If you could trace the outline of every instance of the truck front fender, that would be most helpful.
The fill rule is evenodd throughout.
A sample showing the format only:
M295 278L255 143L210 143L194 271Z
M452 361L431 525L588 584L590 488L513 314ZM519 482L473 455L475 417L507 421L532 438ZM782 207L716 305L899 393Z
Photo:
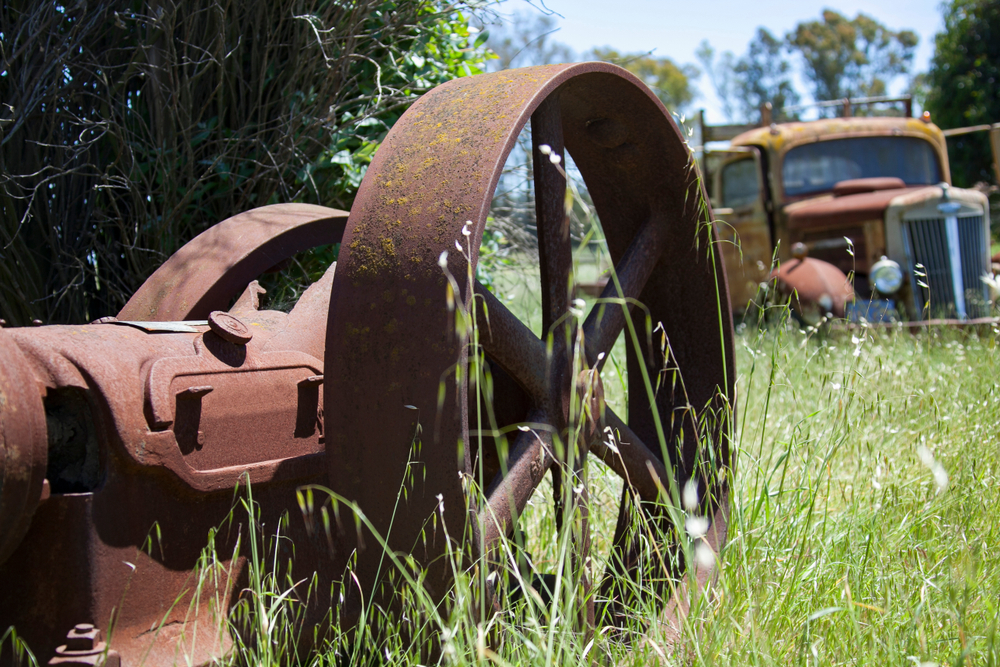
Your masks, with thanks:
M813 258L805 257L784 262L771 272L770 276L778 293L790 298L790 305L794 312L808 322L814 316L817 320L828 313L839 318L844 317L846 304L854 299L854 290L847 276L837 267L827 262Z

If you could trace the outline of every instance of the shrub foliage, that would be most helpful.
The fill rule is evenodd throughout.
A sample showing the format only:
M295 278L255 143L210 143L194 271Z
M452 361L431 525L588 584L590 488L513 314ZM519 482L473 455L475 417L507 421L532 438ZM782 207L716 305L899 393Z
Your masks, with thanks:
M990 0L952 0L943 6L945 29L935 37L935 52L928 77L929 90L926 105L937 124L944 128L952 128L1000 122L1000 96L996 95L1000 82L1000 5ZM958 185L969 188L978 182L991 182L995 180L989 143L986 133L973 133L948 140L954 181Z
M271 203L301 201L348 209L368 161L388 127L420 93L450 78L479 72L486 53L462 12L475 11L478 0L196 0L97 0L73 2L11 0L0 7L0 298L0 315L11 324L26 324L36 317L47 322L82 322L117 312L137 287L164 259L206 227L244 210Z

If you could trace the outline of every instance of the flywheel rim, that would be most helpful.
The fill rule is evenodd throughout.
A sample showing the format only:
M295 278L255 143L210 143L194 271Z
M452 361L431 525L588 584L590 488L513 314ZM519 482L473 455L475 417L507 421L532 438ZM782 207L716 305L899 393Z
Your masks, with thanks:
M481 238L493 193L505 161L521 129L538 113L563 126L546 144L560 152L563 137L592 194L616 265L624 255L644 257L626 278L638 292L624 294L643 303L664 325L677 364L691 370L683 401L691 414L686 431L674 419L665 438L684 442L677 463L682 481L693 474L702 439L708 442L721 471L728 465L728 436L734 380L732 330L724 272L714 241L710 211L683 139L661 103L631 73L603 62L515 70L452 81L426 94L400 119L376 154L358 194L345 235L331 298L325 365L341 372L325 384L331 486L337 494L357 502L379 531L392 525L389 547L410 553L433 570L447 549L437 535L427 538L427 518L438 515L454 534L482 509L468 506L462 480L471 476L471 457L455 451L455 443L469 443L467 380L443 380L450 368L467 365L467 350L454 329L454 315L448 310L445 271L456 278L459 306L477 301L491 308L486 352L536 401L549 390L537 370L541 341L530 342L489 293L463 284L479 257L477 243L464 255L455 248L456 241ZM728 491L723 476L707 477L701 500L714 522L716 547L726 538ZM415 481L401 515L396 491L405 479L418 438L423 477ZM637 409L632 430L616 420L635 440L655 444L656 418ZM382 565L359 554L356 576L367 586L379 580ZM679 401L676 387L657 394L657 413L672 414ZM439 600L447 583L447 571L430 573L427 586ZM721 416L701 438L695 433L700 419L713 410ZM642 375L637 354L629 355L630 394ZM501 342L505 334L534 349L529 354ZM342 552L351 553L361 543L346 532ZM551 322L566 303L550 296ZM615 342L602 339L599 322L589 333L605 347ZM541 197L540 218L546 205L552 210L553 198Z

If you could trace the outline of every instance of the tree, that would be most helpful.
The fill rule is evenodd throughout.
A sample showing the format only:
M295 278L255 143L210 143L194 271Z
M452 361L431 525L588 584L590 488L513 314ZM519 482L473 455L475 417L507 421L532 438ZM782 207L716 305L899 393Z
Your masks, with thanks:
M739 92L739 98L743 115L748 119L757 118L763 105L768 102L772 105L775 120L783 120L787 118L785 108L798 104L799 98L791 79L791 63L782 55L785 48L784 43L763 27L759 27L754 38L749 45L746 55L739 59L734 68L734 73Z
M952 0L944 9L945 31L935 37L935 50L927 80L929 88L926 105L936 123L945 128L1000 122L1000 96L997 91L1000 86L1000 5L994 0ZM949 138L952 172L956 184L967 186L983 181L990 182L995 179L992 170L992 157L986 132Z
M701 72L696 66L688 64L678 65L668 58L654 58L650 53L638 54L621 54L609 48L594 49L591 54L594 59L618 64L634 74L650 87L670 111L679 114L684 114L697 94L692 82L700 77Z
M696 51L696 56L707 74L714 91L721 104L722 110L727 120L732 121L736 118L735 106L736 102L735 57L731 51L720 53L717 61L714 49L707 40L703 40Z
M92 0L88 1L6 0L0 8L0 318L19 325L37 318L49 322L80 322L117 312L131 294L163 260L204 228L245 209L270 203L300 201L349 208L368 161L388 127L424 91L446 80L480 71L487 53L461 13L479 0L246 0L240 3L217 0Z
M916 34L909 30L893 31L867 15L860 13L852 20L832 10L824 10L821 21L800 22L785 38L789 48L800 53L805 66L805 75L813 84L815 99L829 100L855 96L871 96L884 95L892 79L908 72L918 40Z
M490 71L498 71L515 67L523 67L575 61L575 55L569 47L550 37L559 30L552 16L530 12L516 12L509 22L490 29L487 45L498 57L489 63Z
M784 42L762 27L758 27L755 37L749 44L746 54L738 59L730 52L723 52L716 61L714 50L706 40L701 43L696 54L708 74L716 94L722 104L723 112L730 121L738 119L748 122L759 121L761 107L766 103L771 103L775 120L786 120L790 118L784 108L798 104L800 98L791 79L792 65L784 55L786 48Z

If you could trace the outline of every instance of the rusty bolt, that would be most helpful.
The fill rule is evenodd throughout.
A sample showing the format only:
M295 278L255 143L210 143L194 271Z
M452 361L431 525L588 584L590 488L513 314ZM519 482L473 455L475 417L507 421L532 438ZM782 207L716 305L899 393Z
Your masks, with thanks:
M41 326L43 325L43 321L39 319L33 319L32 321L32 325L35 326Z
M805 243L797 242L792 246L791 253L793 258L797 259L802 260L808 256L808 247Z
M66 643L57 648L55 654L48 662L48 667L121 667L121 656L116 650L107 650L107 645L103 640L102 631L89 623L78 624L67 634Z
M101 641L101 630L90 624L84 623L78 624L67 634L66 643L66 650L73 651L93 651Z
M252 334L246 324L237 318L228 313L220 311L214 311L208 315L208 324L212 331L225 340L238 345L244 345L252 339Z

